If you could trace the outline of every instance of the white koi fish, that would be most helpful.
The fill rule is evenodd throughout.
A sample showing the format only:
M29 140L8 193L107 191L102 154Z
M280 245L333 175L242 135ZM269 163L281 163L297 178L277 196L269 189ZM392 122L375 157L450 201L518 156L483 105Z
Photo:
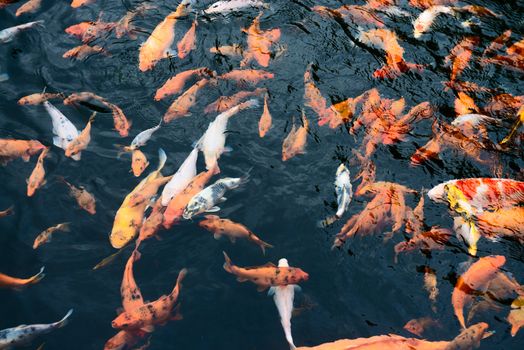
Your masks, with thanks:
M422 12L413 23L414 29L413 34L415 38L419 38L425 33L429 30L434 21L439 14L454 14L455 12L453 8L446 6L436 5L438 6L432 6Z
M216 167L218 174L220 170L217 163L222 153L228 150L225 145L227 134L227 125L229 118L233 116L243 109L247 109L257 107L260 103L255 99L251 99L236 106L218 115L213 122L210 123L205 133L197 143L196 147L204 153L205 161L207 170L212 169Z
M46 334L56 329L64 327L67 323L67 321L73 312L71 308L63 319L57 322L48 324L21 325L16 327L5 329L0 331L0 349L5 350L28 343L38 336Z
M279 313L281 322L285 335L286 339L288 342L291 350L297 349L293 341L291 329L291 322L294 298L295 291L300 291L300 286L291 284L286 286L274 286L269 289L268 295L273 296L274 301ZM279 260L278 267L289 267L287 259L283 258Z
M23 30L31 28L35 26L36 25L43 25L44 21L42 20L38 20L40 21L36 21L23 24L5 29L0 31L0 44L3 43L7 43L12 41L15 36Z
M171 179L165 186L162 192L161 197L161 202L162 206L167 206L171 199L183 191L196 175L197 171L196 165L198 156L198 149L194 148L187 158L185 160Z
M249 174L239 178L225 178L217 180L215 183L207 187L191 198L183 213L183 219L190 219L196 215L206 212L216 212L221 209L216 205L227 200L224 196L227 190L235 189L248 181Z
M209 6L206 10L202 11L207 15L216 14L227 14L232 12L241 10L249 7L262 8L269 8L269 4L267 4L262 1L258 0L229 0L227 1L218 1Z
M351 181L350 180L350 172L343 163L338 168L336 173L335 188L336 193L337 197L337 202L338 208L335 216L340 219L347 209L352 199L353 194Z
M146 145L146 144L150 139L155 132L161 127L162 123L162 118L159 123L159 124L154 127L145 130L136 135L131 144L129 148L132 150L137 149L141 147Z
M58 147L66 150L69 144L79 136L79 132L72 122L61 112L57 108L47 101L44 101L43 104L46 110L50 116L52 120L53 129L53 133L56 135L53 139L53 144ZM77 153L71 157L73 159L77 161L81 160L81 153Z

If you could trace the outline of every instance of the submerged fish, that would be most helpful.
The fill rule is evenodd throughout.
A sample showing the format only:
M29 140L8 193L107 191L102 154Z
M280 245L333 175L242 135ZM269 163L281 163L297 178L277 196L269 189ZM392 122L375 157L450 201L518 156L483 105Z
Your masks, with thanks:
M190 28L186 33L182 39L178 42L177 47L178 51L177 54L180 59L184 59L192 50L196 49L196 36L197 18L195 18Z
M209 15L214 14L227 14L233 12L242 10L248 8L269 8L269 4L264 3L263 1L257 0L230 0L226 1L218 1L209 6L209 7L202 12Z
M8 349L14 346L18 346L30 343L36 337L49 333L54 330L66 326L69 318L73 312L72 308L60 321L54 323L48 324L21 325L17 327L6 329L0 331L0 349Z
M71 195L76 201L80 208L86 211L92 215L96 214L96 201L94 196L90 193L82 186L78 188L67 181L62 177L57 177L57 179L67 185L69 189Z
M258 125L259 129L259 135L262 139L265 136L271 127L272 123L272 118L269 110L268 103L268 94L266 93L264 97L264 100L263 113L260 118Z
M204 219L198 225L213 233L215 239L220 239L221 235L228 236L233 244L237 238L246 238L259 246L264 254L266 248L273 248L272 245L263 241L245 226L239 223L236 223L228 219L222 219L215 215L206 215Z
M73 58L78 60L82 60L92 55L103 53L102 54L108 55L107 51L103 47L96 45L90 45L84 44L73 48L65 52L62 57L65 58Z
M168 96L180 93L182 90L185 84L191 77L196 76L202 77L205 75L212 77L215 73L207 67L202 67L198 68L184 71L177 74L173 77L167 80L162 87L159 88L156 92L154 99L158 101Z
M87 148L91 140L91 136L90 135L92 122L94 121L96 115L95 111L90 117L86 126L78 136L68 144L65 153L65 157L74 157Z
M235 189L244 184L248 181L249 175L246 175L240 178L226 178L220 179L197 194L190 200L185 209L183 215L184 220L190 219L199 214L206 212L216 212L221 209L216 205L227 200L224 196L227 191L230 190Z
M0 273L0 288L11 288L15 289L23 287L28 285L35 284L45 277L44 271L44 267L42 267L39 272L35 275L26 279L17 278L13 277ZM0 336L0 345L2 340Z
M224 252L223 252L225 259L224 268L227 272L236 276L239 282L251 281L258 286L257 291L263 291L270 287L294 285L308 280L309 275L300 268L286 266L278 267L271 263L268 263L262 266L247 267L245 268L234 265L228 255Z
M454 14L454 11L452 7L446 6L436 5L438 6L432 6L422 12L413 23L414 30L413 34L415 38L419 38L425 33L429 30L435 19L439 14Z
M45 91L41 93L37 93L25 96L19 99L18 102L19 105L37 105L41 104L45 101L52 99L64 99L64 96L65 97L63 93L46 93Z
M26 140L4 139L0 139L0 162L5 163L11 160L18 158L22 158L23 161L27 162L31 159L29 158L47 148L43 145L37 140Z
M33 196L37 189L41 187L46 184L45 175L44 160L47 155L49 151L49 148L45 148L41 153L33 170L30 176L27 181L27 196L29 197Z
M279 313L282 326L284 330L285 336L291 350L297 349L293 341L291 329L291 320L294 308L293 304L295 291L300 291L300 286L291 284L286 286L275 286L270 288L268 294L273 296L274 301ZM278 267L289 267L287 259L283 258L279 260Z
M37 249L40 246L51 241L51 237L54 232L58 231L69 232L70 228L68 223L62 223L57 225L56 225L47 229L41 233L36 237L34 242L33 245L33 249Z
M306 154L305 148L307 143L307 137L309 129L309 122L303 110L302 112L302 125L299 127L296 126L294 120L292 128L289 133L284 140L282 146L282 161L286 161L290 159L299 154Z
M40 21L36 21L23 24L5 29L1 30L0 33L0 44L5 43L11 42L17 34L18 34L22 31L33 27L37 25L43 26L44 21L42 20L38 20Z
M226 131L228 122L231 117L243 110L257 107L260 103L255 99L251 99L236 106L218 115L213 122L210 123L205 133L197 143L196 147L204 153L205 161L207 170L215 168L219 174L218 160L220 157L227 149L225 145L227 135Z
M52 120L53 129L53 133L56 135L53 139L53 144L58 147L63 149L65 151L68 147L71 142L79 136L79 132L72 122L61 112L57 108L47 101L44 101L43 104L46 110L50 116ZM81 152L71 156L72 159L78 161L81 159Z

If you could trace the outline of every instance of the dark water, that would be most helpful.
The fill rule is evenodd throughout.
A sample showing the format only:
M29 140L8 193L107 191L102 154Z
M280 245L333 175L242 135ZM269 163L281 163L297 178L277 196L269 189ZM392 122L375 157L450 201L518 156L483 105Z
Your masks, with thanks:
M342 1L273 1L261 20L263 28L282 28L281 46L288 49L269 66L276 78L264 84L270 90L273 128L264 139L259 139L257 123L262 110L244 112L230 120L228 143L235 151L219 160L223 175L238 177L253 167L250 183L229 195L220 215L244 224L275 246L263 257L257 247L241 240L233 245L226 239L217 241L194 222L184 222L161 234L162 241L150 240L142 246L142 258L135 266L135 276L146 301L171 291L180 268L190 269L181 293L183 320L158 327L151 339L151 349L288 349L273 300L249 283L241 284L223 270L222 249L240 266L258 265L284 257L311 274L296 302L314 305L291 320L296 345L314 345L328 341L392 333L410 336L402 327L408 320L429 315L440 320L444 327L427 332L428 340L449 340L459 333L459 325L453 314L451 295L459 264L470 259L459 241L453 238L447 250L433 253L430 259L417 252L403 255L396 265L393 261L393 246L404 239L400 233L384 244L382 235L353 239L341 250L330 251L333 237L344 221L326 230L316 228L316 221L334 212L335 197L332 182L339 163L348 159L352 175L359 173L358 163L352 160L352 150L360 147L362 136L350 137L344 127L334 130L312 124L306 154L281 162L281 143L303 104L303 76L306 65L313 61L318 88L335 103L376 87L384 98L405 98L409 107L427 100L438 109L438 119L452 121L454 93L444 91L441 82L449 79L449 71L442 67L443 59L464 34L480 34L484 46L509 27L516 38L522 37L524 6L516 1L479 3L502 15L499 19L483 19L479 28L464 30L453 17L438 17L432 32L418 41L411 37L410 20L385 18L387 26L398 33L408 61L430 65L423 73L409 73L390 81L375 80L370 75L383 64L382 53L354 45L355 27L320 17L307 9L315 5L340 6ZM162 60L152 72L138 72L138 47L148 36L141 33L137 41L109 36L97 42L111 52L111 57L95 56L83 62L64 60L61 54L80 43L63 32L70 25L97 18L101 10L105 21L116 21L139 1L96 1L95 5L73 10L67 1L44 1L41 12L16 20L16 5L0 12L0 29L36 19L46 20L45 29L28 30L11 43L0 46L0 73L7 72L11 79L0 84L0 138L38 139L49 146L52 140L51 123L43 107L18 107L17 99L46 87L51 91L91 91L119 105L133 121L131 136L123 141L113 129L111 115L102 115L93 125L91 143L79 163L65 157L61 149L53 148L46 164L48 184L32 198L25 197L26 180L35 164L17 160L0 169L0 209L15 204L16 215L0 221L0 271L17 276L29 276L45 265L47 276L42 282L22 291L0 290L0 328L59 320L70 307L75 309L70 325L45 338L45 349L100 349L115 332L110 325L120 305L119 287L128 250L108 267L94 272L91 267L113 252L107 240L117 208L139 180L131 176L129 156L118 159L115 144L129 143L135 134L156 124L172 101L153 102L154 92L167 78L183 70L205 66L222 73L238 67L238 61L211 55L209 47L246 41L239 28L248 27L259 11L253 10L224 19L202 20L197 29L199 47L184 60ZM416 167L409 166L409 156L431 136L430 123L423 122L416 128L407 141L394 147L379 147L373 158L377 168L377 180L395 181L420 191L452 178L493 175L489 168L477 164L456 152L444 152L442 163ZM165 125L143 149L151 161L150 169L157 166L157 148L166 149L168 160L164 175L174 172L215 115L203 115L203 108L219 96L238 92L236 85L223 83L201 93L191 116ZM482 68L474 63L464 72L465 80L518 95L522 94L522 74L492 66ZM524 331L511 338L506 317L510 306L503 306L503 311L479 314L474 321L486 321L497 334L483 341L481 349L523 349ZM502 254L509 258L504 268L524 283L524 251L518 243L504 241L494 244L482 238L478 255ZM64 186L54 180L60 174L73 183L85 185L97 198L97 215L91 216L77 208ZM135 23L147 33L178 5L175 1L152 1L157 7ZM426 264L437 271L439 294L436 315L432 312L419 268ZM64 221L72 222L72 232L56 235L53 241L35 252L31 247L35 236L46 228ZM452 221L445 206L425 201L426 224L451 228ZM84 126L91 111L58 105L78 128ZM522 157L507 155L503 160L505 177L516 178L523 164ZM354 199L345 218L363 209L363 199ZM190 17L176 25L179 37L192 23ZM317 116L306 108L310 122ZM405 6L414 16L421 11Z

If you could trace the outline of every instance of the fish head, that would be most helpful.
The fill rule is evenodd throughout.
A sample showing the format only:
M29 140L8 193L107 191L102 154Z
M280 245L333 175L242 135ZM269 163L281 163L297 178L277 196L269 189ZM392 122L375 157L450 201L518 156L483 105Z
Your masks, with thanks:
M188 220L200 213L200 206L198 201L191 201L186 207L184 210L183 215L182 215L184 219Z
M132 324L132 319L130 315L124 312L123 312L112 321L112 327L116 329L124 329L122 330L130 329Z
M34 181L30 181L28 182L27 191L27 196L30 197L34 195L36 191L37 187L37 185Z
M149 164L145 156L140 150L136 149L133 151L132 160L132 171L135 177L136 177L140 176L147 167Z
M404 325L403 329L404 329L409 332L416 335L421 336L424 331L424 329L423 327L417 319L414 319L409 321Z
M96 214L96 204L94 200L93 201L89 201L89 202L84 204L82 207L85 211L86 210L89 214L94 215Z
M221 219L218 216L214 215L206 215L204 219L201 221L200 221L198 225L203 228L207 230L211 231L217 228L217 220Z
M427 196L432 200L439 203L444 203L446 199L446 183L442 183L434 187L430 190L428 191Z
M79 153L81 151L78 145L72 143L66 148L65 152L65 156L67 157L71 157L74 156Z
M27 151L30 156L34 155L47 148L47 147L43 145L43 144L36 140L30 140L28 143L28 147Z
M307 281L309 278L309 274L299 268L296 268L291 278L290 277L291 284L297 284L302 281Z
M90 29L95 23L93 22L83 22L69 27L65 30L67 34L72 35L76 37L81 38L87 33L92 30Z

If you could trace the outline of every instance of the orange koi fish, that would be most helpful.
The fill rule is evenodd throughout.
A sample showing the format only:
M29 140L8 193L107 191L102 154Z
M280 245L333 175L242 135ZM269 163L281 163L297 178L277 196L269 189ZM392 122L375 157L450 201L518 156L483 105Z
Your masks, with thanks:
M225 259L224 268L227 272L236 276L239 282L251 281L258 286L257 291L263 291L272 286L286 286L292 284L297 284L303 281L308 281L309 275L300 268L290 267L278 267L271 263L267 263L266 265L253 267L245 267L245 268L234 265L231 260L225 252L223 252Z
M42 267L39 272L35 275L31 277L26 279L22 279L13 277L0 273L0 288L12 288L17 289L31 284L35 284L45 277L44 271L44 267Z
M394 247L395 254L397 255L402 252L407 252L412 251L418 249L422 251L440 250L444 250L446 244L450 238L452 234L448 229L440 228L434 225L429 231L423 232L413 237L407 241L399 243Z
M113 116L114 127L121 137L127 137L129 133L129 129L131 128L131 124L125 115L121 108L111 103L105 102L106 106L110 108L112 112Z
M27 196L29 197L33 196L37 189L41 188L46 183L45 179L45 175L44 160L48 153L50 148L48 147L42 151L32 172L30 176L27 181Z
M478 113L479 109L472 98L465 93L463 92L458 92L458 96L455 100L454 107L455 105L455 111L457 115L464 115L472 113Z
M188 14L191 1L189 0L183 0L178 6L175 12L171 12L162 22L158 24L147 40L141 45L139 52L139 69L144 72L145 71L150 70L162 59L173 55L173 52L170 48L175 38L175 25L178 19Z
M172 315L179 298L181 283L187 274L187 269L182 269L179 273L175 287L169 295L165 295L161 297L156 301L144 304L130 311L125 311L112 321L112 327L117 329L130 330L135 330L139 329L151 333L156 325L164 325L170 320L178 320L182 318L180 314Z
M195 18L190 28L186 33L182 39L178 42L177 46L178 52L178 57L183 60L192 50L196 49L196 35L197 19Z
M19 99L18 102L19 105L37 105L41 104L45 101L53 99L64 99L65 97L63 93L47 93L43 92L41 93L37 93L29 95L26 96Z
M193 76L197 76L201 77L206 76L212 77L216 74L213 71L205 67L193 69L181 72L166 81L163 86L159 88L156 92L154 99L158 101L168 96L177 94L181 92L184 86L189 79Z
M24 4L17 9L16 14L17 17L22 15L25 14L31 14L37 12L41 7L42 0L29 0Z
M305 106L307 106L317 113L318 117L318 125L322 126L328 123L331 128L335 128L344 122L337 110L333 106L327 107L326 99L322 96L320 91L314 83L311 71L313 64L309 64L304 74L304 87L305 89L304 94Z
M165 114L163 118L164 122L167 123L175 119L191 115L189 111L192 106L196 103L196 99L198 92L208 84L212 80L205 78L200 80L188 89L173 102Z
M463 309L473 301L473 294L476 292L485 292L488 283L505 263L507 259L503 256L487 256L481 258L469 267L469 269L462 275L458 279L453 291L452 298L452 303L455 314L462 328L466 328Z
M67 185L69 189L71 195L76 201L79 207L86 211L92 215L96 214L96 201L94 196L90 193L82 186L78 188L68 182L62 177L57 177L57 179Z
M451 72L450 81L451 83L455 82L457 78L468 66L473 53L474 48L479 44L480 40L478 37L467 37L460 42L452 49L450 53L445 59L445 65L451 65Z
M30 157L40 152L46 148L46 146L42 145L39 141L35 140L24 140L4 139L0 139L0 162L5 163L17 158L22 158L25 163L29 161Z
M162 199L158 198L155 203L150 214L144 221L140 229L138 237L136 241L136 248L144 241L154 236L156 236L162 225L164 218L164 213L166 209L162 204Z
M65 29L66 33L75 37L81 40L85 44L90 42L113 30L116 24L111 22L103 22L99 20L95 22L82 22L78 24L69 27Z
M265 136L271 127L272 123L272 119L268 106L268 94L265 94L264 99L264 103L263 112L260 118L258 126L259 126L259 135L262 139Z
M84 44L73 48L69 50L63 54L62 58L73 58L79 60L83 60L90 56L98 54L103 54L108 55L108 53L103 47L96 45L91 46L86 44Z
M309 129L309 122L304 112L302 110L302 125L298 129L293 120L293 125L291 130L284 140L282 147L282 160L286 161L290 159L299 154L305 154L305 149L307 141L307 136Z
M199 173L186 187L183 191L173 198L168 204L164 214L163 224L164 228L168 229L176 222L181 219L185 208L191 199L202 190L216 172L216 168L212 168L204 172Z
M232 80L237 82L240 84L248 84L255 85L259 83L260 81L274 78L274 74L263 70L249 69L242 70L233 70L218 76L218 79L228 80Z
M81 151L85 150L90 142L91 138L90 133L91 129L91 125L95 118L97 112L94 112L90 117L86 126L79 135L68 144L65 152L65 156L70 157L80 153Z
M138 149L134 149L132 152L132 160L131 169L135 177L139 177L147 167L148 167L149 163L145 155L142 151Z
M422 337L422 334L427 330L431 328L442 328L442 325L437 321L429 317L424 317L417 319L413 319L409 321L405 324L403 328L407 331L420 337Z
M268 67L271 56L271 46L279 40L281 34L280 29L274 29L263 31L260 28L260 19L263 13L260 13L254 20L251 26L247 29L241 29L248 35L247 42L248 47L246 51L244 51L244 57L240 64L241 67L245 66L255 59L258 64L264 67Z
M436 272L432 269L425 265L424 270L424 289L428 292L429 296L429 300L431 301L432 307L433 312L437 312L436 304L437 298L439 291L437 287L437 279Z
M401 74L413 70L421 71L424 66L407 62L403 59L404 50L400 45L397 37L395 33L387 29L372 29L372 30L361 32L358 39L362 42L378 49L384 50L386 54L386 66L376 70L373 74L373 77L383 79L387 78L392 79L397 77Z
M215 215L206 215L204 220L199 222L199 226L213 233L215 239L219 239L223 235L228 236L233 244L237 238L246 238L259 246L264 254L266 248L272 248L273 246L263 241L250 230L242 224L236 223L228 219L222 219Z
M54 232L58 231L69 232L70 230L69 223L63 223L56 225L45 230L37 236L33 244L33 249L37 249L40 246L46 243L51 242L51 237Z
M207 106L204 110L204 113L218 113L223 112L239 104L248 98L260 96L267 93L267 89L263 88L258 88L252 91L241 91L233 95L229 96L222 96L212 103Z
M94 0L73 0L71 4L71 7L76 8L93 3L96 1Z

